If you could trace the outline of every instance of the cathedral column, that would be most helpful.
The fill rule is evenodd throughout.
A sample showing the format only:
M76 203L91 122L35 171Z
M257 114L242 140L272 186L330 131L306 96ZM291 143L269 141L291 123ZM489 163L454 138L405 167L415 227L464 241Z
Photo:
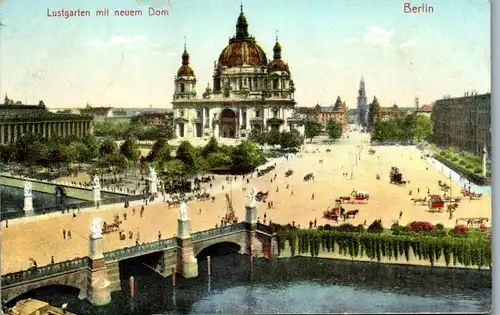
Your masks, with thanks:
M36 123L32 123L31 126L31 133L35 135L36 133Z
M269 130L267 130L268 128L266 120L268 115L267 114L267 108L263 108L262 111L262 132L266 132Z
M84 123L85 122L81 121L79 123L79 128L80 132L79 133L80 137L84 137Z
M10 143L11 141L11 124L7 124L6 126L7 132L7 143Z
M18 124L13 124L14 131L13 135L14 133L14 137L13 142L15 142L17 140L18 136Z
M5 142L4 135L5 125L3 124L1 125L0 126L0 144L4 144Z

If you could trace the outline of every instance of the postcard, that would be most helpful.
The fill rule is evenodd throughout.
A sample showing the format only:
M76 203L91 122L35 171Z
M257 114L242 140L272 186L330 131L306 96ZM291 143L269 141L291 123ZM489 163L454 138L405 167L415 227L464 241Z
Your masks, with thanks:
M487 0L316 0L250 0L158 0L56 1L0 0L0 171L1 279L2 313L9 314L205 314L490 312L492 302L491 81L491 3Z

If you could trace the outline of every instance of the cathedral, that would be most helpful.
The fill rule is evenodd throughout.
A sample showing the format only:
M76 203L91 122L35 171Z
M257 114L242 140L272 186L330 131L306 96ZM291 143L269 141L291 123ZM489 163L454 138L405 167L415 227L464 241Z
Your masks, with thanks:
M266 54L254 37L249 34L247 20L241 5L241 12L237 20L236 33L229 41L228 45L222 51L218 59L214 64L213 81L212 87L208 86L199 98L196 87L197 81L196 76L190 61L190 56L185 46L182 56L182 64L175 77L175 91L173 97L173 107L175 134L176 138L198 138L211 136L236 139L248 137L249 133L254 130L259 132L272 130L283 131L296 130L304 134L304 120L295 114L294 85L288 65L282 58L282 49L277 37L273 50L273 60L268 60Z

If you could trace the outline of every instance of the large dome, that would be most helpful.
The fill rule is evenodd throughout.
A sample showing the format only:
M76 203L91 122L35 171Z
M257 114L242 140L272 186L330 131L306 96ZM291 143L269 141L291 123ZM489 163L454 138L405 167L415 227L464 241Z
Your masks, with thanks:
M250 40L243 40L239 41L231 40L230 44L225 47L221 53L219 57L219 66L233 67L237 66L248 65L267 65L267 58L265 53L263 50L256 42L249 39Z
M238 18L236 26L236 35L230 39L229 44L224 48L219 57L219 67L232 67L246 65L252 65L263 66L267 65L267 58L265 53L252 36L249 35L248 30L248 23L241 7L241 12Z

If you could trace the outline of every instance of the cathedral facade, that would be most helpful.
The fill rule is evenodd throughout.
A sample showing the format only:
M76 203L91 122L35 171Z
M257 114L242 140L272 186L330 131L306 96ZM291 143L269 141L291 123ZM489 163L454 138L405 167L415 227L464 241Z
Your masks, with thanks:
M296 130L303 134L304 130L304 120L295 114L294 85L288 65L281 57L282 49L277 37L273 50L273 60L268 60L266 54L254 38L248 32L248 24L242 7L236 26L236 35L231 38L228 44L222 51L218 59L214 64L213 81L212 87L208 86L199 98L197 91L197 79L190 62L190 56L185 46L182 56L182 64L175 77L175 91L173 97L174 130L176 138L200 138L210 136L229 138L246 138L253 130L262 132L271 130L286 131Z

